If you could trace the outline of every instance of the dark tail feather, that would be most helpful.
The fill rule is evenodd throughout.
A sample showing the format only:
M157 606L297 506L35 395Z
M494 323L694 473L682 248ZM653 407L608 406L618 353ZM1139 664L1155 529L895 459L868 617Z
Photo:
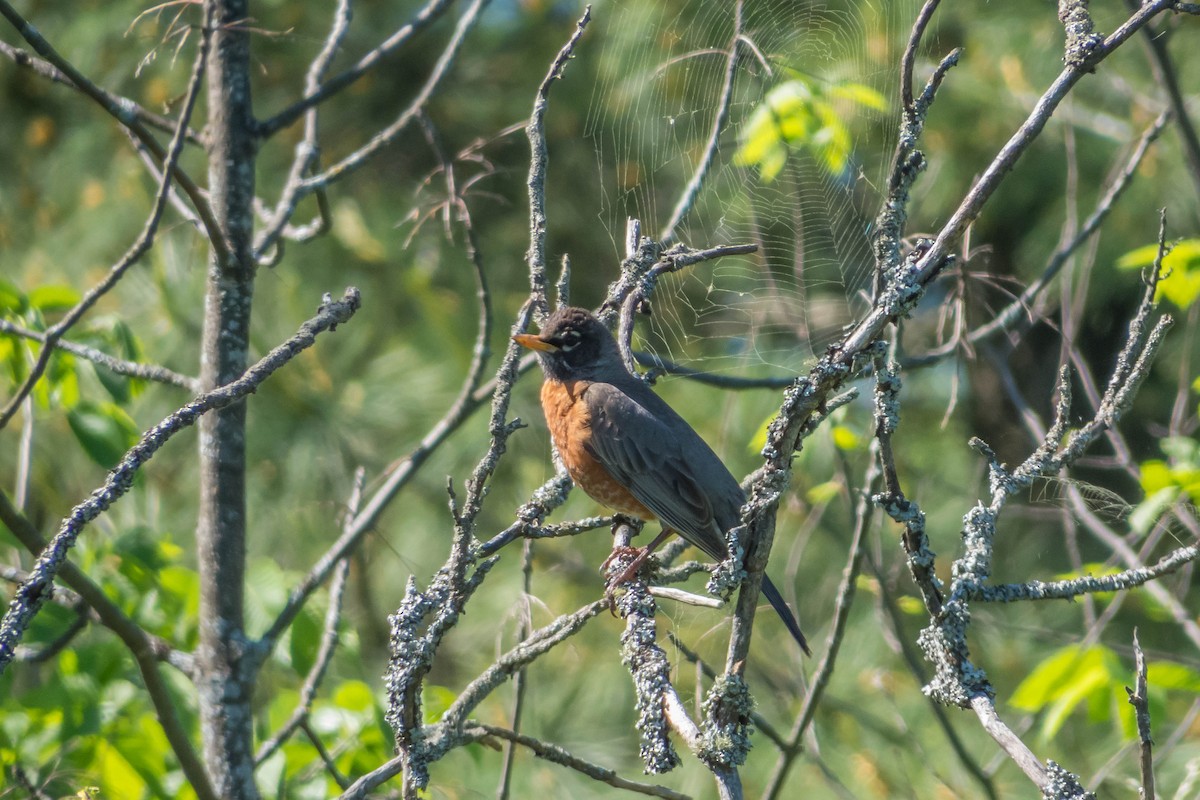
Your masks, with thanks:
M791 634L795 639L805 654L811 656L811 652L798 622L790 609L784 601L778 590L768 577L764 574L761 590L763 596L767 599L783 621Z

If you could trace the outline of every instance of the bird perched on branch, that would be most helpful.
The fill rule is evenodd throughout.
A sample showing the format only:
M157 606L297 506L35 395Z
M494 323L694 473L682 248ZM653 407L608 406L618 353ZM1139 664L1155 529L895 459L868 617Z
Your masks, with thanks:
M738 482L692 427L625 366L613 335L596 316L581 308L564 306L548 317L540 334L521 334L513 337L516 342L537 352L545 377L540 397L552 439L572 480L592 498L615 511L642 520L660 520L664 530L640 554L628 576L673 532L718 561L729 557L724 534L740 523L740 510L747 499ZM805 654L810 651L798 623L771 580L764 575L761 589Z

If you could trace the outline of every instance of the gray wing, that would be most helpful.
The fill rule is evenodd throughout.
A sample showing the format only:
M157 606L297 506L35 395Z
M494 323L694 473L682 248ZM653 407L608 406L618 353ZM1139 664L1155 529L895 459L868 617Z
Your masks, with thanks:
M715 559L724 559L727 553L721 523L734 524L744 497L736 481L716 455L691 427L650 390L627 392L607 383L592 383L584 394L592 422L587 451L668 527Z

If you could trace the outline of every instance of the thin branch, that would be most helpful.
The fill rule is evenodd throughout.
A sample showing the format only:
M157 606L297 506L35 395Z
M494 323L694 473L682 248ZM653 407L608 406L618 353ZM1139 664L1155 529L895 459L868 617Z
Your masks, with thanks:
M1195 183L1197 189L1200 190L1200 139L1187 108L1187 102L1179 83L1177 73L1167 47L1167 40L1150 29L1146 29L1142 38L1149 56L1156 84L1162 87L1167 97L1168 104L1176 123L1189 169L1187 171ZM1126 0L1127 5L1133 12L1137 7L1137 0Z
M734 30L727 47L725 76L720 96L717 103L707 144L694 172L678 201L668 222L659 234L660 244L665 247L674 241L678 226L694 205L718 153L720 136L728 121L737 70L740 46L744 38L743 29L743 0L736 0L734 8Z
M294 194L296 202L308 194L322 188L365 165L367 161L388 145L417 118L449 71L468 34L478 21L489 0L473 0L459 20L450 40L436 62L431 73L414 98L391 125L373 136L369 142L324 171L300 181Z
M872 513L871 497L879 472L874 461L865 479L854 514L854 531L836 597L834 616L825 651L811 681L803 704L785 741L780 744L781 751L763 792L763 800L772 800L781 796L788 771L801 751L801 742L813 719L821 699L831 679L855 597L857 583L865 551L864 544Z
M60 338L56 343L56 347L107 369L119 375L176 386L192 392L200 392L200 385L198 379L178 373L158 365L140 363L117 358L94 348ZM47 338L46 334L25 328L6 320L0 319L0 332L36 341L44 344Z
M316 316L303 324L297 334L270 352L235 381L199 396L189 404L171 414L144 434L109 474L104 484L86 500L76 506L62 522L59 531L42 553L31 572L30 580L23 584L13 598L0 626L0 674L15 655L15 648L32 618L44 602L55 576L66 562L67 554L84 527L128 492L138 471L177 433L196 423L204 413L240 402L275 371L314 343L317 335L349 320L360 306L358 289L349 288L341 301L335 302L327 296Z
M403 26L377 47L362 57L351 67L318 87L307 85L303 99L260 123L257 130L258 137L267 138L298 120L308 111L354 83L390 55L439 18L449 7L454 0L431 0L416 13L411 21ZM326 49L335 37L331 34L326 41Z
M517 640L524 640L528 638L533 629L531 602L532 592L533 557L533 540L526 539L523 550L521 565L523 584L522 593L518 601L518 625L516 635ZM528 672L522 668L514 678L511 731L516 735L520 732L528 681ZM510 740L506 743L500 779L497 791L497 800L507 800L510 794L512 777L515 760L516 742Z
M17 660L26 663L43 663L55 657L71 643L77 635L86 629L89 623L88 615L86 613L77 615L63 632L50 642L39 648L27 647L23 645L18 647Z
M1032 303L1049 285L1069 260L1071 256L1097 232L1112 210L1117 200L1129 185L1150 146L1159 137L1170 118L1165 112L1145 131L1122 169L1073 238L1053 254L1039 277L1006 307L994 315L992 319L969 333L964 340L966 344L975 345L1010 327L1017 318L1028 313ZM951 341L944 346L917 358L905 361L906 366L923 365L954 352L963 342Z
M1089 593L1121 591L1142 586L1167 574L1171 574L1200 557L1200 545L1192 545L1175 549L1152 566L1128 569L1120 573L1095 577L1087 576L1051 582L1031 581L1022 584L972 585L967 588L968 597L986 602L1012 602L1025 600L1072 599L1079 595Z
M317 121L318 106L314 104L304 112L304 131L302 139L297 143L292 164L273 217L255 239L254 257L263 264L263 253L274 246L275 257L282 258L282 247L277 242L278 237L287 234L287 226L294 213L297 201L294 196L302 179L318 166L319 151ZM338 0L332 27L324 45L307 72L305 82L305 94L310 97L316 94L332 60L340 47L349 29L351 14L350 0ZM305 232L303 237L296 235L291 238L310 238L324 232L329 226L328 204L323 190L318 190L318 216Z
M184 146L184 134L197 100L206 63L210 40L209 34L205 31L200 39L184 105L164 163L163 179L159 186L151 212L135 242L125 254L109 271L105 278L89 290L79 302L57 323L48 329L44 335L44 345L37 360L19 389L0 413L0 429L6 426L25 398L40 379L49 363L57 343L75 323L97 303L151 247L166 205L171 183L170 179ZM7 2L0 0L0 13L6 13Z
M579 772L595 780L618 789L669 800L687 800L689 796L661 786L633 781L620 777L615 771L592 763L576 756L563 748L505 728L469 721L463 732L469 741L481 741L490 738L499 738L509 743L527 748L537 757Z
M597 600L570 614L564 615L532 633L500 657L462 690L435 726L440 733L431 735L431 739L439 736L447 736L460 729L471 712L492 692L520 670L554 648L559 643L576 634L593 618L608 608L607 600Z
M977 180L916 265L912 279L916 283L924 283L942 269L953 249L1007 174L1037 138L1048 121L1076 83L1156 16L1174 7L1174 0L1151 0L1143 5L1116 30L1093 49L1085 62L1068 64L1042 95L1025 121L1002 148ZM847 344L852 348L860 342L872 341L886 320L886 313L881 309L875 309L848 338Z
M715 680L718 676L716 670L690 648L672 631L667 631L667 635L673 645L688 662L697 666L701 674L710 680ZM789 747L786 739L757 709L750 714L755 728L781 750L785 750ZM656 587L651 587L651 592L657 596ZM768 792L764 791L764 797L769 797Z
M783 376L744 377L724 375L693 369L664 358L658 354L634 350L632 354L635 363L648 368L654 373L680 376L697 383L732 390L770 389L777 390L787 388L795 381L795 375Z
M547 219L545 205L545 183L548 160L548 151L544 130L544 121L547 108L549 92L554 82L562 77L565 67L591 18L591 6L588 5L577 22L575 31L557 54L538 89L526 133L532 150L527 185L530 208L530 246L526 256L536 320L540 322L549 312L549 304L547 296L546 247Z
M993 738L1028 778L1039 788L1048 787L1050 776L1042 762L999 716L996 711L993 699L985 694L981 693L971 697L970 704L985 731Z
M39 55L61 72L73 85L99 105L120 124L128 129L163 163L168 162L168 154L144 125L119 98L113 96L88 79L54 49L46 39L5 0L0 0L0 11ZM229 252L224 237L203 193L182 169L175 165L170 168L173 179L188 196L203 222L208 237L223 261ZM180 131L179 122L186 128L187 115L182 113L175 127L177 135Z
M288 721L267 741L260 748L255 757L255 766L260 765L285 743L295 732L307 723L317 691L339 642L338 627L341 617L343 600L350 567L349 556L339 560L329 591L329 605L326 614L321 642L317 655L301 689L299 702ZM364 471L360 468L356 473L354 486L347 507L347 517L352 517L357 508L361 496Z
M447 183L447 203L458 211L458 220L466 235L466 252L476 280L477 316L479 322L473 347L472 358L457 397L444 417L436 423L413 452L393 465L388 479L367 502L361 513L357 509L348 518L341 535L331 548L319 558L303 581L292 592L276 620L259 642L260 652L265 657L297 615L309 596L328 576L337 562L353 551L367 531L371 530L386 507L417 473L423 463L482 403L476 396L491 354L490 341L494 326L491 298L478 241L467 205L454 178L453 164L446 156L431 122L422 114L421 118L430 144L443 168Z
M327 749L317 733L312 726L310 718L306 717L300 722L300 727L316 751L326 771L338 785L343 790L347 789L351 783L349 779L341 773L336 764L333 754Z
M35 56L21 49L0 40L0 54L7 57L19 66L47 79L87 94L64 72L49 61ZM123 112L147 126L169 133L175 132L179 121L150 111L129 98L116 94L97 86L96 90L105 98L103 105L107 108L121 108ZM203 147L207 145L204 136L189 127L185 135L188 143Z
M1132 690L1126 687L1129 703L1134 707L1139 743L1139 769L1141 777L1141 786L1139 792L1139 800L1155 800L1156 796L1152 752L1153 747L1147 681L1147 664L1135 629L1133 637L1133 646L1135 658L1135 686Z
M914 98L913 82L914 64L921 41L936 10L941 0L926 0L919 12L912 29L901 62L900 88L903 107L905 114L910 117L917 115L918 111Z

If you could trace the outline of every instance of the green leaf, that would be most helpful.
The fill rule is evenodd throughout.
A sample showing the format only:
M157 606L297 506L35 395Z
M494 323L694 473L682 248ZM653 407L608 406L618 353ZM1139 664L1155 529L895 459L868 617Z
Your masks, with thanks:
M856 83L845 83L836 85L830 89L829 95L834 98L848 100L861 106L877 111L884 112L888 110L887 101L883 94L868 86Z
M24 294L14 285L6 281L0 280L0 316L6 312L10 312L15 315L22 315L28 308L28 301Z
M843 425L835 425L832 430L832 436L834 444L839 450L848 452L862 449L865 445L863 438L855 431L850 427Z
M1180 493L1180 489L1176 486L1166 486L1149 495L1135 507L1129 518L1129 525L1132 530L1143 535L1148 532L1167 509L1174 504Z
M69 426L89 457L99 465L109 469L115 466L123 456L138 440L139 432L131 417L119 407L111 403L93 403L85 401L78 404L67 413Z
M147 789L144 780L117 748L102 740L96 754L94 769L102 786L115 796L119 792L125 797L140 797Z
M1042 661L1017 687L1009 701L1014 707L1031 712L1041 711L1050 703L1062 696L1069 685L1076 681L1080 675L1090 672L1103 660L1105 649L1099 646L1083 649L1075 645L1067 645Z
M882 110L887 107L883 96L869 87L859 84L837 84L824 93L812 80L797 76L770 90L743 127L740 145L733 158L736 165L757 167L762 182L771 183L785 166L789 150L807 150L827 172L835 176L841 176L849 166L852 152L852 139L847 123L848 114L841 114L832 101L845 100L854 105Z
M289 650L292 666L298 675L305 677L314 664L319 647L322 634L322 627L315 614L306 609L297 616L291 628Z
M439 720L444 713L449 709L458 696L454 691L446 687L427 683L422 690L422 707L424 711L424 719L427 724L431 724Z
M127 405L133 396L132 382L127 376L121 375L101 366L94 365L94 372L99 382L114 402L121 405Z
M1147 667L1147 685L1164 689L1185 691L1194 694L1200 694L1200 672L1184 665L1170 662L1151 662Z
M1164 298L1180 308L1188 308L1200 295L1200 239L1186 239L1175 244L1162 260L1162 271L1156 293L1156 301ZM1158 244L1151 244L1130 251L1118 259L1117 267L1121 269L1141 269L1152 266L1158 253Z
M1176 463L1195 465L1199 461L1197 452L1200 447L1200 443L1189 437L1177 436L1163 438L1159 440L1159 448Z
M349 680L340 684L334 692L332 700L338 708L360 713L373 710L374 706L374 695L369 685L362 681L354 680Z
M805 494L806 500L811 504L816 505L832 501L842 493L842 485L836 481L828 481L812 486Z
M68 310L77 305L81 298L80 294L72 287L64 285L49 285L35 288L29 293L29 305L45 314L50 314Z

